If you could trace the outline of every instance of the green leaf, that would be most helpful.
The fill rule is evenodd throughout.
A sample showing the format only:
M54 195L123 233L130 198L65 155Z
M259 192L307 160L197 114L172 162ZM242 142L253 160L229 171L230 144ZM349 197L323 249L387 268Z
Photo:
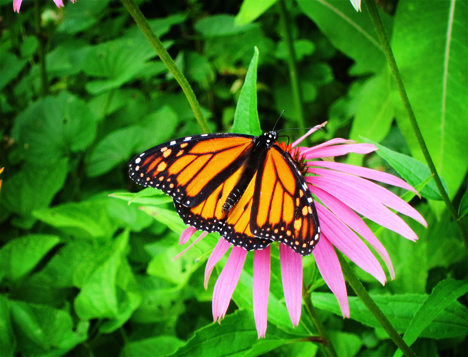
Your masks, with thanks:
M2 196L1 205L9 211L22 216L14 218L13 225L24 228L31 228L36 220L31 214L34 210L48 207L51 201L64 185L67 175L68 167L68 163L66 159L62 159L51 165L24 165L22 169L7 180L2 187Z
M380 143L389 133L394 116L392 98L392 92L390 87L389 74L387 70L383 70L377 75L372 77L365 82L361 88L360 92L355 100L356 110L349 138L353 140L358 140L361 136ZM360 155L354 154L349 162L352 164L361 165L365 155Z
M132 342L127 343L124 347L123 352L119 355L122 357L161 357L169 355L176 351L185 342L173 336L168 335L164 336L165 335Z
M293 44L295 53L296 61L300 61L304 56L311 55L314 51L315 47L314 43L308 40L300 39L293 42ZM275 54L276 57L285 61L288 59L288 54L285 41L280 41L277 46Z
M422 294L388 295L389 296L371 294L372 298L387 317L398 333L404 333L407 329L411 321L429 296ZM420 336L428 338L440 339L461 336L468 334L468 308L455 301L444 308L443 313L440 313L422 332ZM371 313L357 297L348 297L352 319L374 328L381 328L381 326ZM314 306L331 312L338 316L342 316L338 305L336 299L333 294L327 293L313 293L312 298Z
M174 137L176 129L181 120L175 110L169 105L164 105L145 117L139 125L143 128L143 133L136 147L136 151L140 152L146 150L151 147L162 143L169 140Z
M465 193L464 193L458 208L459 219L461 219L465 217L468 213L468 190L465 190Z
M181 292L180 287L174 287L174 285L166 280L151 276L137 276L139 288L142 300L140 305L133 314L131 319L132 323L143 324L147 324L167 321L176 317L181 313L179 305L181 297Z
M214 15L202 19L195 24L195 29L199 32L204 36L211 37L215 37L232 35L241 33L249 30L255 26L253 25L239 26L234 23L236 17L229 15Z
M128 245L129 233L125 231L113 241L99 249L82 262L74 274L74 283L82 289L75 300L74 304L77 315L83 320L87 320L95 318L109 319L100 326L100 332L109 333L121 326L129 319L132 313L138 306L141 300L136 282L130 267L125 257Z
M409 98L427 147L440 176L446 180L451 199L455 196L465 177L468 166L468 157L466 150L468 139L468 85L468 67L465 62L468 57L468 47L464 44L468 43L468 9L462 1L429 1L407 0L399 4L395 17L392 47ZM423 155L406 114L402 107L400 99L396 93L395 99L398 110L396 114L398 125L405 136L413 156L423 162Z
M75 326L71 315L66 311L42 305L30 304L20 301L10 301L10 309L13 325L18 341L18 352L24 355L47 355L44 351L56 356L63 355L88 338L87 333L89 327L89 323L81 321Z
M150 187L148 187L137 193L121 192L114 193L109 195L109 197L112 197L126 201L130 203L144 204L147 205L159 205L171 202L173 201L172 198L165 194L161 191Z
M155 52L145 39L139 38L123 38L116 40L99 44L90 49L83 64L83 68L86 74L93 77L104 78L104 80L97 80L91 81L86 84L86 89L93 94L98 94L105 91L118 88L136 77L140 72L143 65L151 58L156 56Z
M259 55L259 50L255 47L254 51L254 55L251 61L239 98L234 117L234 123L232 131L236 133L248 134L258 136L262 133L258 116L257 105L257 93L256 89L257 75L257 67Z
M359 336L355 334L351 333L347 333L335 331L330 331L329 334L331 342L338 356L343 357L353 357L357 355L363 344Z
M90 145L94 139L96 132L96 124L85 102L63 90L57 97L47 97L32 104L15 119L12 135L24 149L24 156L26 160L35 164L49 164L62 158L70 156L72 152L82 151Z
M429 168L418 160L400 153L391 150L375 142L366 138L362 138L365 142L370 143L378 147L379 149L376 153L390 164L408 183L414 187L417 186L428 178L432 176ZM443 200L434 181L433 178L420 192L423 197L435 200ZM442 184L448 193L447 185L442 177L441 178Z
M103 13L105 13L104 9L107 7L110 0L103 0L99 1L89 1L83 2L82 6L74 6L71 4L67 4L64 13L64 17L57 29L60 32L64 32L72 35L90 28L98 22Z
M109 215L118 223L120 227L125 228L127 227L133 231L139 232L145 228L149 227L153 222L152 218L145 213L138 209L137 205L128 205L126 202L117 200L113 201L109 203L108 208Z
M94 177L99 176L109 171L113 168L122 163L127 161L140 141L145 132L140 126L130 126L112 132L103 138L94 148L89 158L87 165L87 175L90 177Z
M110 218L107 210L108 200L97 199L96 200L84 201L77 203L67 203L56 206L52 208L38 210L33 212L34 217L75 237L86 239L98 242L104 242L110 239L117 228L116 224Z
M245 25L251 23L271 7L278 0L243 0L240 10L235 19L235 24L239 26Z
M22 58L23 57L28 57L34 54L39 44L36 36L28 36L22 41L20 49ZM0 88L1 90L1 85Z
M178 349L172 356L176 357L189 356L229 356L233 357L248 356L257 356L272 350L282 345L299 339L298 337L289 335L269 323L267 331L266 338L258 339L255 323L252 312L239 310L235 313L227 316L220 324L214 323L197 330L192 338L183 346Z
M59 237L52 235L30 235L14 239L10 241L1 248L0 253L0 282L4 277L14 282L22 278L32 271L34 268L49 251L58 244L60 240Z
M0 294L0 343L2 350L2 356L7 357L13 357L15 352L17 341L16 343L16 338L12 328L12 326L9 308L9 302L6 297Z
M356 12L348 1L324 0L317 1L303 0L298 0L299 7L305 14L313 20L334 46L355 61L355 65L351 68L350 73L354 75L360 75L379 72L383 67L385 63L385 57L371 21L367 14L367 10L364 6L361 13ZM391 17L384 13L381 13L382 20L390 36L391 34Z
M449 305L468 292L468 282L464 281L458 281L450 279L441 281L435 288L413 318L408 327L403 338L406 343L411 346L426 327ZM397 350L393 357L403 356L401 350Z
M23 59L19 59L14 55L9 52L2 50L2 54L0 57L0 90L4 88L9 82L17 76L27 63L27 60Z
M73 275L80 264L93 252L94 248L89 242L78 240L71 240L58 250L44 268L30 277L28 284L35 286L45 286L54 289L63 289L75 287L73 280Z

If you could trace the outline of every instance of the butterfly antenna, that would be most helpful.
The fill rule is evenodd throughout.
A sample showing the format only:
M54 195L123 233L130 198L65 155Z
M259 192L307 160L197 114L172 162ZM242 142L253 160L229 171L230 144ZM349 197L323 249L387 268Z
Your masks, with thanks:
M276 122L275 123L274 128L273 126L273 131L275 131L276 126L281 118L285 111L284 109L279 116Z

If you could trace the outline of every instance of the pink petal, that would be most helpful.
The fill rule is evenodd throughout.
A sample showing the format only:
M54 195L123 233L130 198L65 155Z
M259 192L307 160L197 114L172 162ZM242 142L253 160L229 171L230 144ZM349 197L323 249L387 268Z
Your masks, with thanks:
M355 144L356 142L357 141L347 139L339 138L335 138L330 140L329 140L321 144L316 145L311 147L301 147L300 150L302 154L306 154L313 151L334 145L343 144Z
M308 160L319 158L328 157L332 157L345 155L349 153L366 154L378 150L375 146L371 144L351 144L347 145L340 145L327 147L309 152L306 150L300 153L305 154L305 158Z
M180 253L175 256L172 260L173 261L177 259L183 255L197 243L202 239L209 233L205 232L202 232L198 238L193 242L185 249Z
M386 281L386 277L384 272L378 261L369 249L353 231L327 209L317 202L316 203L316 207L318 214L322 233L326 235L329 241L360 268L372 275L384 285Z
M292 147L295 147L307 137L316 131L326 126L327 122L326 120L325 122L319 125L317 125L312 128L304 135L299 138L299 139L292 143Z
M306 177L306 181L322 189L337 198L354 210L362 215L387 228L394 231L399 234L408 239L415 241L419 238L417 236L414 232L403 220L368 194L354 189L354 188L337 181L327 178L315 176Z
M53 0L55 3L57 7L64 7L63 2L63 0Z
M258 336L259 339L265 337L267 326L267 315L268 301L270 282L270 246L269 246L263 250L255 250L253 269L253 306L254 314Z
M350 314L345 281L337 255L332 245L322 232L319 242L313 251L314 258L321 275L326 283L337 299L343 316L349 318Z
M322 177L334 179L362 192L364 192L378 199L378 201L390 208L406 215L414 219L427 227L427 224L421 214L399 197L388 190L379 185L365 179L356 176L341 172L332 170L317 168L310 168L309 172L313 173Z
M196 228L189 226L184 231L180 236L179 245L182 245L186 243L197 230Z
M300 254L296 253L290 248L284 244L280 244L280 249L281 271L285 301L293 327L297 326L300 322L302 298L302 284L303 280L302 257Z
M207 262L205 270L204 282L204 286L206 290L208 287L209 280L212 272L215 266L218 262L224 255L230 247L231 246L225 239L221 238L218 242L216 246L210 256Z
M15 12L19 13L21 5L23 0L13 0L13 8L14 12Z
M227 262L214 287L212 309L214 321L220 321L225 315L234 291L240 277L244 264L247 253L247 251L239 247L233 247L233 248Z
M364 238L379 254L385 263L390 273L392 280L395 278L395 274L391 260L386 249L360 217L351 209L333 196L315 186L309 186L312 193L318 197L321 202L339 218L352 229Z
M326 161L314 161L307 164L313 166L320 166L329 168L359 176L370 179L378 181L391 185L403 188L407 190L411 191L415 193L419 196L419 192L410 185L403 180L393 175L383 172L376 170L342 163Z

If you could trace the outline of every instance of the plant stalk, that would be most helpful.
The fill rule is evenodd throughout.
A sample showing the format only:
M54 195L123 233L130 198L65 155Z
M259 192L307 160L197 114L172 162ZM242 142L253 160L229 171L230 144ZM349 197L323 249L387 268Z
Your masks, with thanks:
M303 101L300 80L298 76L298 72L294 47L294 43L292 38L290 25L284 0L280 0L278 3L278 8L279 10L281 27L283 32L288 56L287 57L292 92L295 108L296 108L298 124L300 128L301 135L304 135L306 126L305 122L303 105Z
M458 214L444 188L441 181L426 145L419 127L408 97L395 59L384 27L374 0L365 0L366 6L381 44L388 63L396 82L399 93L413 130L416 136L419 145L445 204L447 207L452 217L457 223L462 235L467 255L468 255L468 235L465 227L463 223L459 218Z
M167 51L155 33L151 28L148 22L134 1L135 0L122 0L122 2L141 30L158 55L179 84L188 100L197 121L204 133L210 133L209 126L202 113L200 105L189 83Z
M323 346L326 352L329 357L338 357L329 337L326 329L312 304L311 298L311 294L305 286L304 289L305 293L303 297L305 303L306 309L314 324L322 340L324 341Z
M45 52L45 44L46 40L44 35L42 34L41 27L40 7L39 0L34 0L34 10L35 28L35 32L38 42L38 52L40 71L41 92L41 96L44 97L48 94L48 83L46 67Z
M416 357L416 355L406 343L374 301L370 296L354 272L341 253L337 251L337 254L346 280L359 298L374 316L400 350L408 357Z

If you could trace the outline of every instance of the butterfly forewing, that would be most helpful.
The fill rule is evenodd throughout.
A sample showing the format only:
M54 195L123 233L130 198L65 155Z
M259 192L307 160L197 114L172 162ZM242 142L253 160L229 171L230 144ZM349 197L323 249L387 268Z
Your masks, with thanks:
M288 245L300 254L308 256L318 241L319 235L319 227L315 207L312 196L306 185L304 178L299 172L289 154L275 145L268 152L264 163L260 166L253 196L253 205L251 221L251 228L254 236L280 242Z
M144 152L132 160L129 165L129 175L136 182L142 185L160 189L173 198L175 202L188 207L194 207L207 199L213 192L217 188L242 166L252 149L254 137L246 135L218 134L200 135L178 139L155 147Z

